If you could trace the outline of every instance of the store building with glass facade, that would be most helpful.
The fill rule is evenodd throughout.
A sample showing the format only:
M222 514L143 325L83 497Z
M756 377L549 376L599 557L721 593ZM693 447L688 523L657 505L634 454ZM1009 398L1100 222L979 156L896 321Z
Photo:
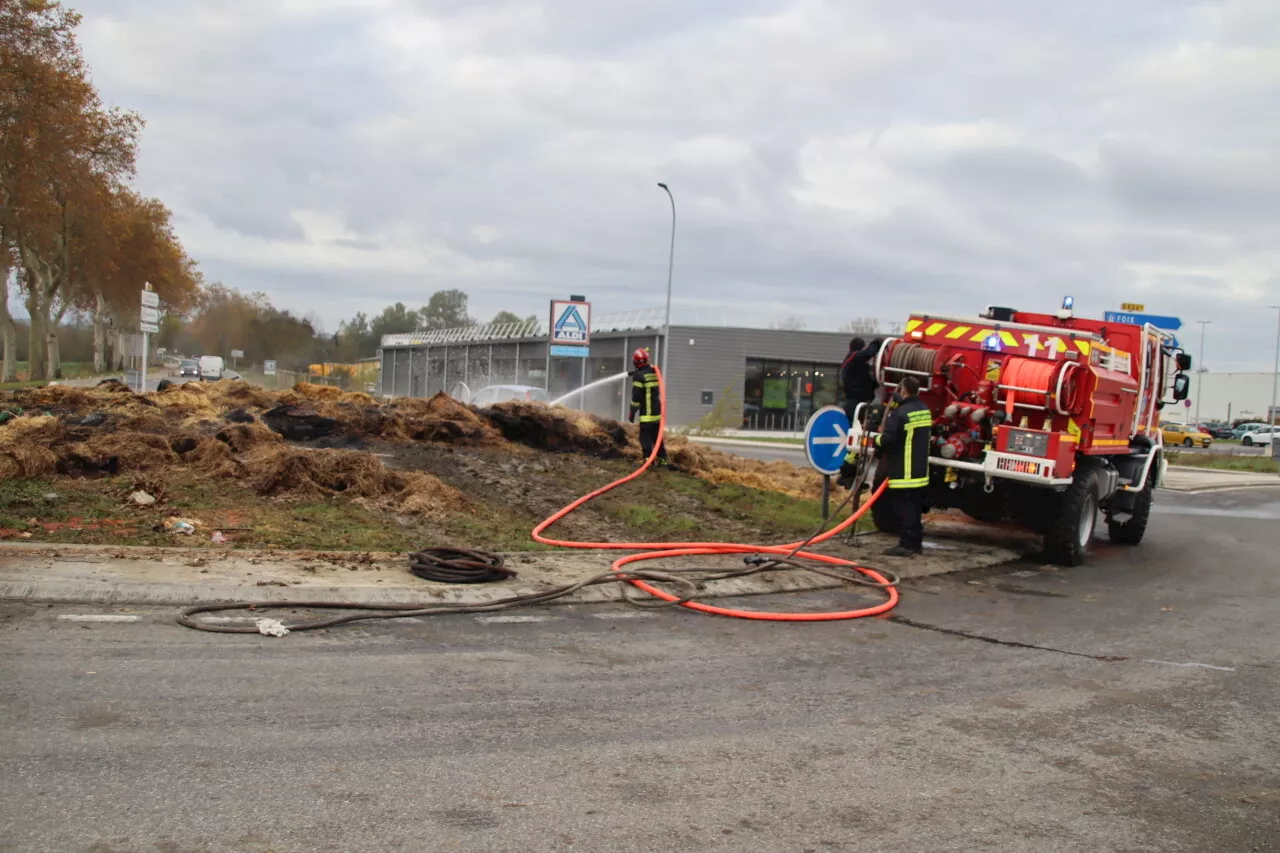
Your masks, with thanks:
M429 397L442 391L464 400L478 399L486 387L521 386L510 393L523 393L528 388L546 390L534 398L563 399L562 404L614 418L625 418L631 385L619 376L631 368L630 357L635 348L648 347L656 364L661 364L664 339L660 323L637 321L633 314L594 318L588 357L550 357L545 324L534 323L481 326L436 332L384 336L382 343L380 387L383 397ZM730 427L762 431L799 430L816 409L840 402L839 368L848 348L851 333L677 325L671 328L666 370L669 424L676 427L694 425L714 412Z

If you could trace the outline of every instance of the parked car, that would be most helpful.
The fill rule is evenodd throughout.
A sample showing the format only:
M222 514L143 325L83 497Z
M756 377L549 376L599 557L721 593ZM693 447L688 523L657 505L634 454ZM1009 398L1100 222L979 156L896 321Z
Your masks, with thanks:
M1242 440L1245 434L1267 427L1268 425L1261 422L1248 422L1240 424L1232 429L1232 437L1238 440Z
M193 377L198 379L200 375L200 366L198 361L194 359L183 359L180 364L178 376L183 377Z
M1188 425L1167 423L1162 425L1163 442L1167 446L1201 447L1206 448L1210 447L1213 441L1213 437L1206 433L1201 432L1193 426Z
M1210 422L1197 425L1200 432L1208 434L1216 439L1230 439L1234 437L1231 429L1227 424L1216 422Z
M471 404L480 407L488 406L503 402L514 401L520 401L549 402L550 398L546 391L540 387L523 385L492 385L478 390L470 399Z
M1258 429L1244 434L1241 439L1242 445L1249 447L1257 445L1269 444L1275 440L1277 433L1280 433L1280 428L1272 426L1263 426Z

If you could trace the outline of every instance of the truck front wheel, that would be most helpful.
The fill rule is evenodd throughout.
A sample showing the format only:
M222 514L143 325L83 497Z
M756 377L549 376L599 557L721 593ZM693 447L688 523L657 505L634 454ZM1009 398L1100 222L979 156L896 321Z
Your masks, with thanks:
M1123 545L1136 546L1142 541L1148 524L1153 502L1155 482L1159 463L1159 458L1152 462L1153 467L1142 490L1134 495L1132 509L1124 513L1127 517L1124 521L1118 521L1109 515L1107 521L1110 540L1114 543Z
M1056 504L1054 516L1046 521L1044 540L1045 554L1052 563L1065 566L1079 566L1086 561L1096 527L1099 502L1097 494L1096 473L1092 468L1081 466L1077 470L1074 480L1061 495L1059 501L1050 501L1050 505Z

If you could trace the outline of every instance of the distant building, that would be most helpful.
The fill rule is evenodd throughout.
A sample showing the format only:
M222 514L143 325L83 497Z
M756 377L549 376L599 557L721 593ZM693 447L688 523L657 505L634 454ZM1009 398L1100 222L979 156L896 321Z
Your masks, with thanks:
M848 347L850 332L748 328L702 325L673 325L667 374L669 423L675 427L694 424L715 410L726 417L728 427L764 430L800 430L815 409L839 402L839 367ZM480 326L443 331L383 336L382 343L381 395L427 397L442 391L462 398L490 385L527 385L546 389L552 400L631 369L631 353L639 347L649 347L654 362L661 365L663 354L662 315L660 311L593 316L590 352L588 358L548 357L547 329L539 322ZM630 388L627 382L617 381L593 388L564 402L568 405L613 418L625 418Z

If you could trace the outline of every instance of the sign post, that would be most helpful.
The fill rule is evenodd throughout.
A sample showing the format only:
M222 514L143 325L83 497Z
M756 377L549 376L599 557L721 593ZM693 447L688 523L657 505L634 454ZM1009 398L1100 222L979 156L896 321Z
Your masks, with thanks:
M586 361L590 348L591 304L580 297L574 297L569 300L552 300L547 360L546 390L550 396L551 370L551 357L582 358L580 387L586 386Z
M810 465L824 476L823 491L823 520L828 519L832 476L839 473L847 452L850 422L843 409L837 406L826 406L815 412L808 422L805 431L805 452Z
M141 366L138 393L145 393L147 382L147 365L149 346L148 335L158 333L159 314L158 309L159 302L158 295L153 291L149 282L145 282L141 295L140 322L139 327L142 334L142 345Z
M1149 324L1161 329L1169 331L1177 331L1181 328L1182 322L1180 318L1162 315L1154 315L1136 312L1122 312L1106 311L1103 316L1106 322L1130 324L1139 326Z

